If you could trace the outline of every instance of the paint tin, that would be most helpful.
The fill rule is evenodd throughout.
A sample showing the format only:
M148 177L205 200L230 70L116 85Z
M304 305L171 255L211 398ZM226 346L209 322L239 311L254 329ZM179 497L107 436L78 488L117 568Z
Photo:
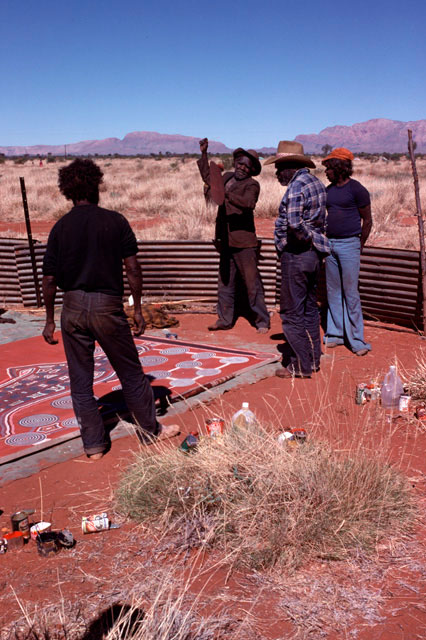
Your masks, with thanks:
M206 420L206 426L209 437L217 437L223 435L225 420L219 417L214 417Z
M295 440L301 444L305 443L307 439L307 433L305 429L301 428L293 428L292 427L291 432L294 436Z
M4 540L6 540L8 550L17 549L23 548L24 543L24 539L22 531L15 531L4 535Z
M30 538L30 531L28 515L27 511L18 511L11 516L12 530L15 531L21 531L23 535L24 539L29 540Z
M399 411L402 413L408 413L410 409L411 401L411 396L402 394L399 398Z
M106 512L101 514L91 515L86 517L82 517L82 530L83 534L92 533L110 529L109 528L109 520Z
M192 432L184 439L185 440L181 443L180 448L184 453L195 452L199 441L198 438L198 432Z
M7 551L8 543L7 545L7 540L3 539L5 538L0 538L0 554L5 554Z
M57 537L59 545L60 545L66 548L71 548L74 546L75 542L74 538L71 532L72 531L66 530L68 529L64 529L62 530L57 532Z
M366 403L366 390L367 386L366 383L359 383L356 388L356 392L355 401L357 405L361 405Z
M37 538L37 546L38 552L42 557L47 557L55 555L60 551L60 547L58 541L58 537L56 532L48 531L49 532L40 533Z
M51 530L51 523L47 522L39 522L30 527L30 535L32 540L36 541L37 538L39 534L44 533L45 533Z
M425 403L421 403L416 406L415 411L415 417L423 422L426 421L426 407Z

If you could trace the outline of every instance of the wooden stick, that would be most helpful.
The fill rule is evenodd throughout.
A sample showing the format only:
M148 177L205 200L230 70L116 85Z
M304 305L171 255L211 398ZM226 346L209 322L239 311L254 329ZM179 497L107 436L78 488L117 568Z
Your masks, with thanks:
M412 130L408 129L408 148L411 161L415 194L416 208L416 214L418 218L419 237L420 245L420 258L422 275L423 311L423 332L426 328L426 259L424 235L424 226L420 198L418 177L415 160L414 149L412 134Z
M146 304L151 304L157 306L177 305L182 304L198 302L209 301L212 299L210 298L200 298L198 299L194 299L178 300L172 301L156 302L148 303Z

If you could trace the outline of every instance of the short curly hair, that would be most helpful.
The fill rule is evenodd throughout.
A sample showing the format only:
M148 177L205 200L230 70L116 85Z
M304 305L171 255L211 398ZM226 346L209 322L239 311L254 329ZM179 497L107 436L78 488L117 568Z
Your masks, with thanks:
M334 158L326 159L323 164L327 167L330 167L334 172L337 179L345 180L351 176L353 172L352 161L350 160Z
M75 202L86 200L94 204L98 204L99 200L99 186L102 182L103 177L103 173L97 164L89 159L83 159L77 158L67 166L59 169L58 176L58 185L61 192L67 199Z

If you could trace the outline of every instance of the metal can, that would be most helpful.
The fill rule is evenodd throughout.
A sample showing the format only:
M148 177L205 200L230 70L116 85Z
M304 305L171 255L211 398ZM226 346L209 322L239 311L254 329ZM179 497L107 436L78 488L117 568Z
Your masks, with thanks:
M411 401L411 396L402 394L399 398L399 411L402 413L408 413L410 409Z
M416 418L422 421L426 421L426 408L425 403L420 403L422 404L417 405L415 409L415 414Z
M50 531L39 534L37 538L37 547L39 555L46 557L56 555L60 551L60 547L58 541L57 533Z
M0 554L5 554L7 551L8 543L7 545L7 540L3 538L0 538Z
M30 531L28 515L27 511L18 511L11 516L12 530L15 531L21 531L23 535L24 539L29 540L30 538Z
M187 453L191 452L195 452L196 449L198 444L198 432L191 432L183 441L180 446L180 448L183 452Z
M207 431L210 437L217 437L223 435L225 420L219 417L214 417L206 420L206 425Z
M375 400L379 400L381 396L381 387L379 386L372 386L370 389L370 398L372 401Z
M301 444L305 443L307 438L307 434L305 429L301 428L293 428L292 427L291 432L294 436L297 442Z
M83 534L91 533L110 529L109 528L109 520L106 512L99 514L82 517L82 530Z
M355 400L356 404L361 405L366 403L366 390L367 386L366 383L358 383L356 389L356 393Z

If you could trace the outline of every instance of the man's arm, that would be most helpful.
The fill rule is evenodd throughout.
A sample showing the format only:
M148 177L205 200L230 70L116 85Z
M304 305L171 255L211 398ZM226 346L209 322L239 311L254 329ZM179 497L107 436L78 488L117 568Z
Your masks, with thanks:
M358 210L360 214L362 222L361 239L361 251L362 251L369 236L372 228L372 221L371 206L370 204L363 207L359 207Z
M142 271L135 255L124 258L124 264L129 285L134 302L134 334L137 336L144 333L146 324L143 318L141 310L142 278Z
M58 343L58 341L54 339L54 332L56 327L54 319L54 305L57 289L56 278L51 275L44 275L42 282L42 289L46 312L46 317L45 326L42 333L43 337L47 343L53 345Z
M201 154L201 158L197 162L200 174L204 182L210 187L210 171L208 158L207 154L208 146L208 139L204 138L199 142Z

